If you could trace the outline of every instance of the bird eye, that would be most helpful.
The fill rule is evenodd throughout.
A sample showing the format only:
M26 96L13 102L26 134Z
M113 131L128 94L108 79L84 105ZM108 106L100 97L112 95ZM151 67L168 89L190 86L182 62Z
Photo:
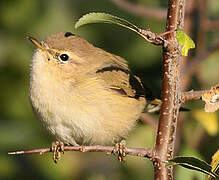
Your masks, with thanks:
M60 60L63 61L68 61L69 57L67 54L61 54L59 57Z

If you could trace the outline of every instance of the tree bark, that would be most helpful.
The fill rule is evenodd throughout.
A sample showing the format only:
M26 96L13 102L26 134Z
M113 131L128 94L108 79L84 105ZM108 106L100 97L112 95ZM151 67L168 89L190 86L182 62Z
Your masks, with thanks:
M154 165L155 169L155 179L160 180L169 180L173 179L173 168L170 166L166 167L164 163L173 158L174 148L176 129L178 117L181 95L180 80L180 67L181 55L179 49L180 48L176 39L176 34L175 30L179 28L181 29L183 28L185 5L185 0L169 0L168 5L168 9L166 27L166 31L173 31L167 34L165 38L169 44L165 47L163 47L163 67L162 98L162 103L159 122L155 147L154 153L155 153Z

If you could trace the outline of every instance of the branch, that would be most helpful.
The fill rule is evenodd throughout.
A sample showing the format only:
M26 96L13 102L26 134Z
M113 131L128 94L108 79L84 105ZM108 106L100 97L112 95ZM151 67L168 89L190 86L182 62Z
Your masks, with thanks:
M160 20L164 20L166 17L167 12L166 9L161 8L157 8L145 7L131 3L125 0L109 0L118 6L124 9L129 12L139 16L144 17L152 18Z
M162 102L156 142L155 149L155 156L161 159L154 159L155 173L155 179L169 180L173 179L173 167L166 167L164 162L170 160L173 156L174 152L174 148L175 138L178 116L180 105L181 94L180 89L180 72L181 68L180 64L181 58L180 52L178 51L179 47L176 38L176 34L177 33L173 32L166 35L166 40L171 43L171 46L163 47L163 66L162 97ZM166 26L166 31L171 31L178 28L183 29L184 16L185 10L185 0L169 0L168 5L168 10Z
M148 42L155 45L167 45L168 43L167 41L163 40L163 34L167 34L171 32L166 32L162 34L158 34L154 33L149 29L142 29L138 28L138 32L140 36L141 36Z
M181 99L182 103L183 103L188 100L194 99L198 99L202 98L202 99L205 103L205 112L214 112L218 110L219 108L219 84L214 85L216 86L212 86L210 90L194 91L192 90L188 92L184 92Z
M102 146L96 145L98 146L66 146L64 147L64 151L71 151L88 152L101 152L112 153L115 147L113 146ZM128 155L151 158L152 157L152 153L153 149L145 148L125 148L125 153ZM8 152L9 155L13 155L28 154L35 154L40 153L38 154L42 155L45 153L52 152L51 149L52 148L44 148L40 149L35 149L31 150L21 151Z
M206 90L196 91L192 90L187 92L182 93L182 95L181 99L182 103L187 102L185 101L196 99L200 99L202 95L208 92L210 90Z

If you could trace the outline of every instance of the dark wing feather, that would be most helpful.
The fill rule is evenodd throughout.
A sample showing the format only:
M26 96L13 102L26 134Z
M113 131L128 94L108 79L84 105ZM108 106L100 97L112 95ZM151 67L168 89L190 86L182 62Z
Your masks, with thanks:
M116 64L112 64L97 70L96 72L99 77L100 78L104 80L109 88L118 92L129 97L139 99L137 98L144 97L145 97L145 90L139 78L131 73L128 68L123 67L119 66Z

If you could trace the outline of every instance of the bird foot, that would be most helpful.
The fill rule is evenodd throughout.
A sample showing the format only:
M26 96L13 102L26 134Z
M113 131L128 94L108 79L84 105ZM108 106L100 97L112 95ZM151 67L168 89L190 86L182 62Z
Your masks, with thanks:
M56 142L52 142L51 152L53 152L53 159L56 164L57 162L61 157L61 154L64 154L64 143L63 142L55 141Z
M124 158L126 155L126 146L125 148L126 144L126 142L127 141L123 140L119 143L116 143L116 144L112 152L115 156L116 153L118 155L118 159L120 162L124 162Z

